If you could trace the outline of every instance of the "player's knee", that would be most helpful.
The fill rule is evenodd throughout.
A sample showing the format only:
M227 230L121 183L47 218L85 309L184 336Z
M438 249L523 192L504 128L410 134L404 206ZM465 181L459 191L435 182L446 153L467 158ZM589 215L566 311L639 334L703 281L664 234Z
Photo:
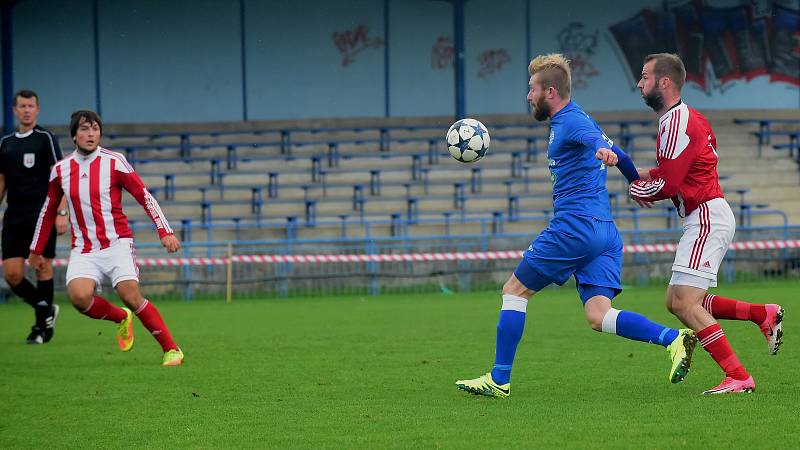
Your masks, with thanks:
M514 290L515 286L518 283L514 283L512 279L508 279L504 284L502 288L502 294L505 295L513 295L512 291Z
M595 302L590 302L585 305L585 313L586 319L590 327L595 331L602 332L603 330L603 324L606 315L609 311L610 307L601 302L593 301Z
M48 280L53 278L53 270L51 265L46 264L43 268L43 269L39 271L36 273L37 277L37 280Z
M667 309L674 315L680 317L684 315L691 307L690 303L688 300L676 295L668 295L666 302Z
M70 290L68 293L69 299L74 308L80 312L82 312L87 309L90 305L94 295L94 292L90 290Z
M502 292L503 295L511 295L527 299L529 299L535 292L529 289L519 281L514 275L503 285Z
M118 293L124 305L135 312L141 306L144 301L144 299L141 295L138 289L118 289Z
M668 295L665 300L665 305L668 311L674 315L676 314L676 309L673 302L672 298Z
M587 313L586 318L589 325L594 331L602 332L603 317L598 314L591 314Z
M122 302L128 308L134 311L138 310L141 306L145 300L140 296L128 296L126 297L121 297Z
M579 285L579 290L581 298L584 302L584 309L586 320L592 329L599 332L603 331L603 323L606 316L611 309L611 299L614 295L613 290L606 288L591 286Z
M9 270L4 272L4 276L7 283L11 286L15 286L19 285L22 281L23 277L23 272L15 270Z

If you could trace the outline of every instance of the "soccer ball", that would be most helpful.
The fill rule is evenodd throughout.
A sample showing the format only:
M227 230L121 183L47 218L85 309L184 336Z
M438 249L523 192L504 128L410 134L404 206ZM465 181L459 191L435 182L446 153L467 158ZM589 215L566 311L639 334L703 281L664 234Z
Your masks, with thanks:
M477 120L469 118L465 118L454 123L447 132L446 139L450 154L458 161L464 163L471 163L483 158L488 150L490 142L490 136L488 130L482 123Z

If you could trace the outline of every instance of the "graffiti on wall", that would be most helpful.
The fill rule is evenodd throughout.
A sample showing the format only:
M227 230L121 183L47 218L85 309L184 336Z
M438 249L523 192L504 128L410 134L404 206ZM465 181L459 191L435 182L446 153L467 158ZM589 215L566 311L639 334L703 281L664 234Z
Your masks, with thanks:
M498 72L511 61L510 55L506 49L502 48L500 49L488 49L480 53L477 58L478 66L477 76L482 79L486 80L493 74ZM436 70L446 70L454 67L455 61L455 49L453 39L448 36L439 36L431 47L431 67Z
M359 25L351 29L332 33L331 38L341 57L341 66L346 67L353 63L356 55L366 50L373 48L382 48L384 44L383 38L379 37L370 37L369 32L369 28L365 25Z
M455 55L453 39L451 37L439 36L432 47L431 54L431 65L433 69L442 70L453 67Z
M500 71L507 64L511 61L511 57L506 49L500 48L502 49L489 49L482 52L478 57L479 67L477 76L482 79L488 79L489 76Z
M589 82L589 78L598 76L600 72L596 68L590 60L596 51L599 31L587 32L583 23L577 22L571 22L557 34L560 52L570 61L570 65L572 77L572 87L575 89L583 89L588 88Z
M774 4L763 5L754 3L734 7L718 8L705 6L701 0L692 0L663 9L644 9L635 15L610 27L610 32L622 53L633 80L639 80L643 58L650 53L668 52L680 54L687 69L687 80L709 94L716 90L723 92L735 82L768 75L770 81L800 86L800 12Z

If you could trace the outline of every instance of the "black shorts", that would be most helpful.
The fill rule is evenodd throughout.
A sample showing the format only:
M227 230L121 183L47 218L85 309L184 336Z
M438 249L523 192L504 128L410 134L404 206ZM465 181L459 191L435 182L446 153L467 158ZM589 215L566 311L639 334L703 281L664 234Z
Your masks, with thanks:
M6 210L3 218L2 241L2 259L6 259L18 257L27 258L29 255L29 250L38 218L39 211ZM54 227L42 254L46 258L51 259L55 257L56 237L56 232Z

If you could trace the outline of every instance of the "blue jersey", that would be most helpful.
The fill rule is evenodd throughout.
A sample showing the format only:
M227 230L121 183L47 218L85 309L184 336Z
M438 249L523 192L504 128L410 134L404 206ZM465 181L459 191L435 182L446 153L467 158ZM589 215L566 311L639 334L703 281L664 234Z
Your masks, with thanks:
M579 105L571 101L551 118L547 158L553 184L554 211L556 215L566 213L586 216L610 222L612 218L606 185L607 170L605 165L594 156L599 148L612 148L613 144L603 132L595 120L585 113Z

